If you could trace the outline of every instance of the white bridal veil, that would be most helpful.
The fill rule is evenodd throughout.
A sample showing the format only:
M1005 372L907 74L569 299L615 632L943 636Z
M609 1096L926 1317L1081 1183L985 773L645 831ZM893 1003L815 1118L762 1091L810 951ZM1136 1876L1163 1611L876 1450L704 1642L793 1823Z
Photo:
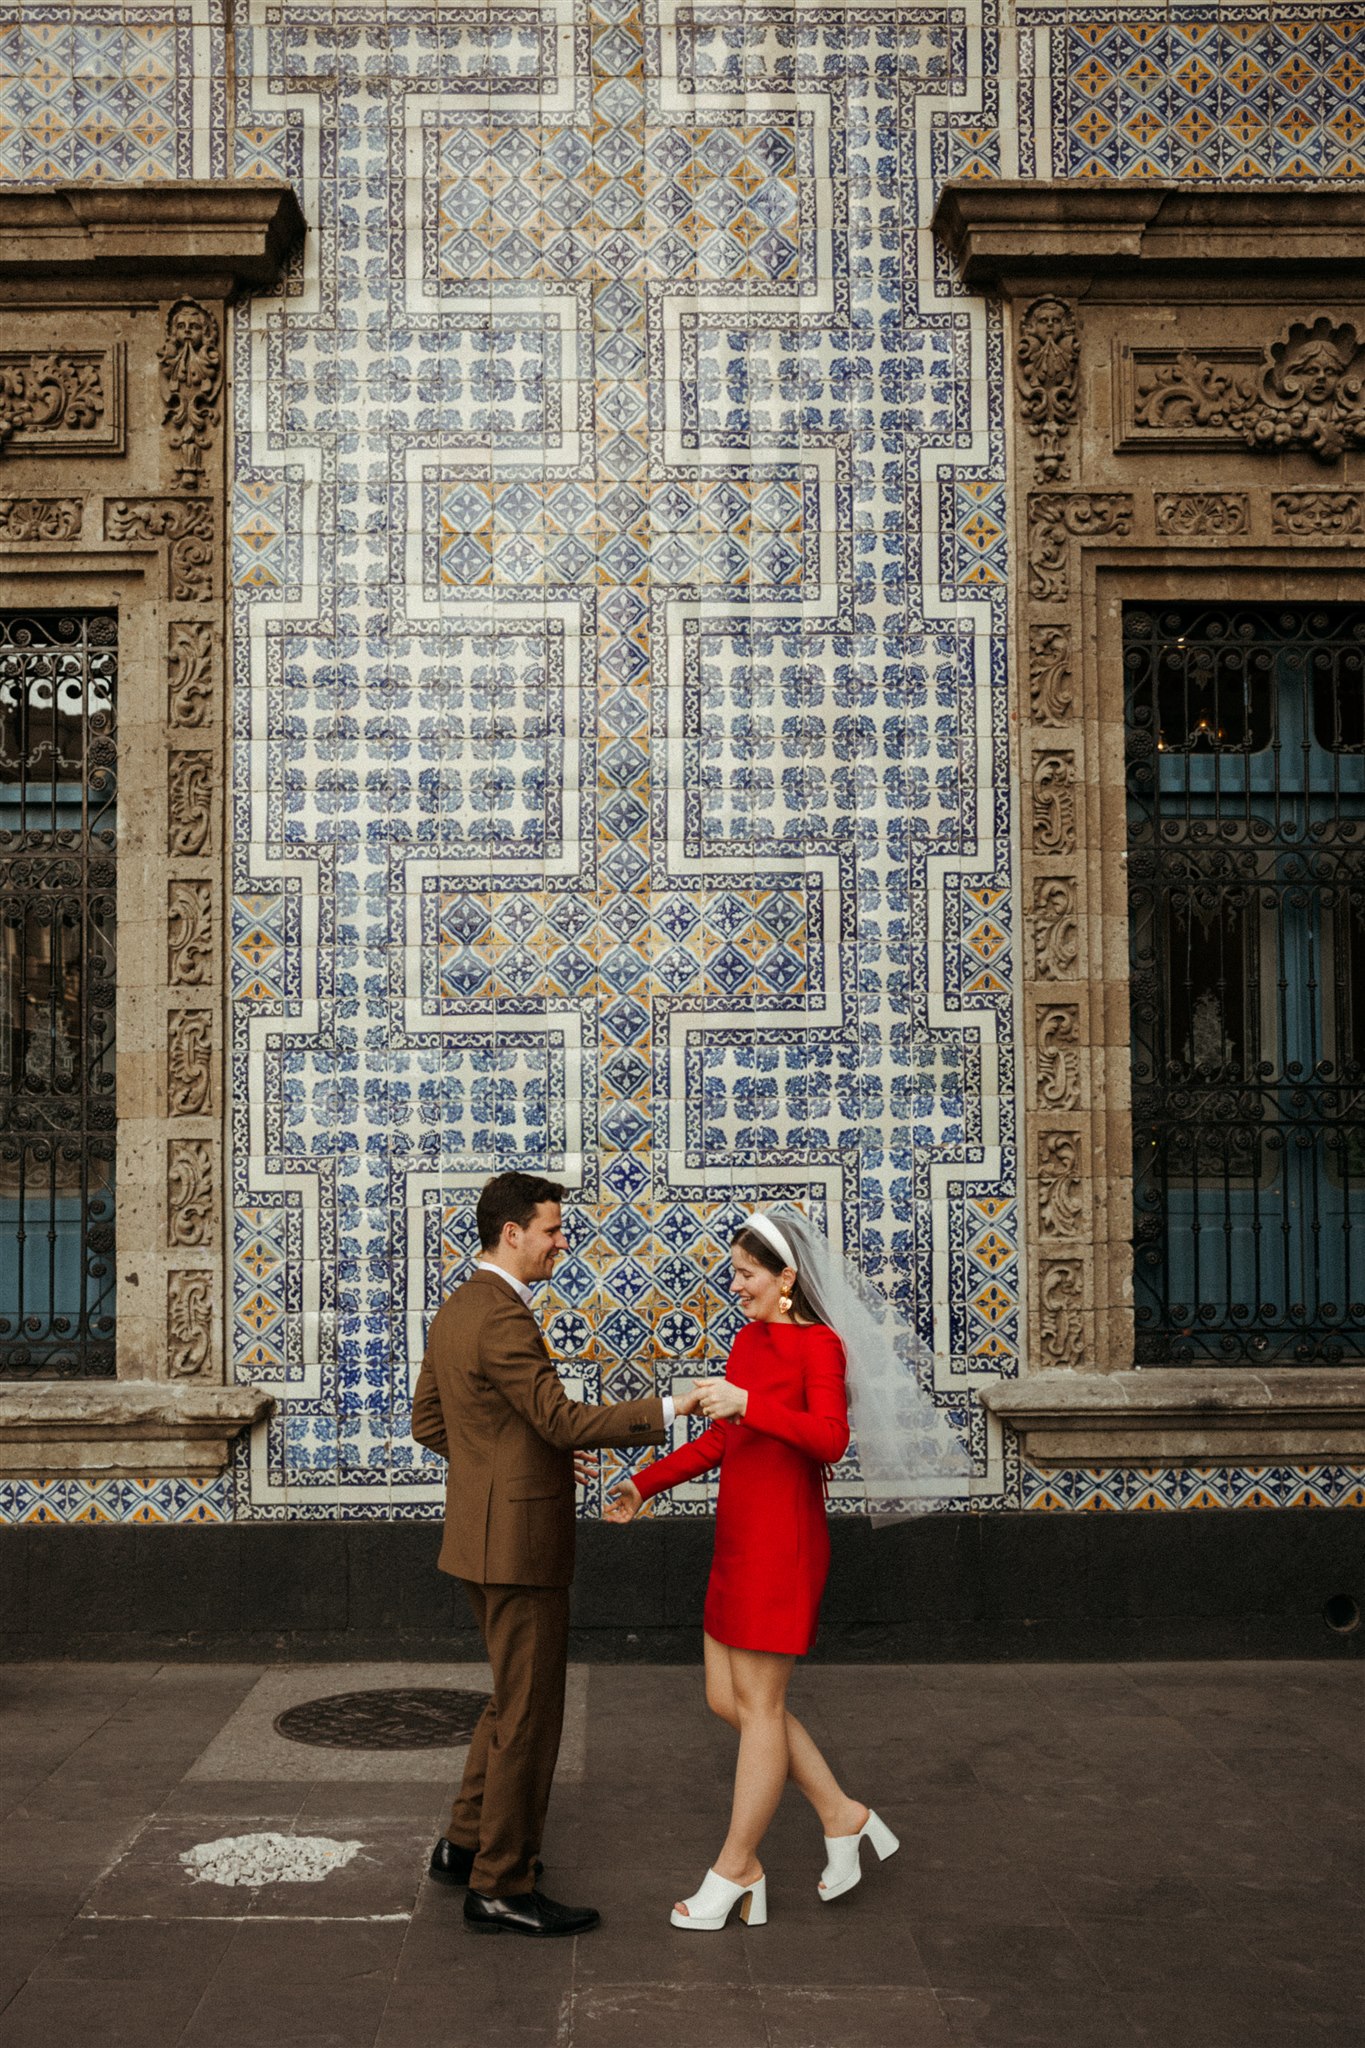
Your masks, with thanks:
M847 1387L867 1513L889 1517L928 1509L936 1502L967 1495L973 1464L952 1426L920 1381L932 1371L932 1355L906 1317L874 1287L853 1262L844 1258L794 1204L781 1203L745 1219L795 1269L810 1305L843 1341L847 1362Z

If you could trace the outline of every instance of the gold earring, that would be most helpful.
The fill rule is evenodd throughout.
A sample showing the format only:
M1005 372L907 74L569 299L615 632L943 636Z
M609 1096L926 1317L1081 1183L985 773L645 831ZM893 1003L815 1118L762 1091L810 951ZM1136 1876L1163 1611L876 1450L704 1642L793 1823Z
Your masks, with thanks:
M782 1315L790 1315L792 1307L792 1297L790 1293L784 1290L779 1294L779 1310Z

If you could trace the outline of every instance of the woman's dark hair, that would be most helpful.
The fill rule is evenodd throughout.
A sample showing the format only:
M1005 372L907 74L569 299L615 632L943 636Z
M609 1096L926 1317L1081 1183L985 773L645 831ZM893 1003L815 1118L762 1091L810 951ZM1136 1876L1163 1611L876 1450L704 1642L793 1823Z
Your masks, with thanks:
M481 1250L494 1250L500 1242L504 1226L510 1222L524 1228L531 1221L537 1208L545 1202L562 1203L565 1189L547 1179L510 1170L497 1176L486 1183L479 1197L476 1208L476 1224Z
M743 1226L731 1240L731 1249L740 1248L753 1260L774 1275L780 1275L786 1268L787 1263L767 1239L748 1226ZM808 1323L823 1323L823 1319L810 1303L803 1289L798 1275L790 1290L791 1312L796 1320Z

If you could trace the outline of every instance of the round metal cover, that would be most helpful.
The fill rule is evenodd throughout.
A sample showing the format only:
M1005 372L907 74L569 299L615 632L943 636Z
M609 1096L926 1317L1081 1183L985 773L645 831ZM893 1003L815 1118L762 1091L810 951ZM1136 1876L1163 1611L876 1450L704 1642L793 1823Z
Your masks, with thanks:
M488 1694L471 1690L415 1687L358 1691L303 1702L280 1713L273 1724L277 1733L289 1740L320 1747L355 1750L406 1750L458 1746L468 1742L488 1701Z

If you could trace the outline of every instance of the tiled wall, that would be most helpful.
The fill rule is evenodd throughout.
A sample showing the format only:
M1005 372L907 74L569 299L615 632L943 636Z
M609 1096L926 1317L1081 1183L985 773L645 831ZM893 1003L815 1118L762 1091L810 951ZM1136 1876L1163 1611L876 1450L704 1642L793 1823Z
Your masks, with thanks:
M915 1311L939 1353L937 1392L978 1454L981 1505L1162 1506L1359 1498L1365 1474L1029 1474L989 1437L973 1389L1018 1367L1002 351L995 316L963 295L924 230L938 179L960 174L1354 175L1359 26L1034 9L1005 32L974 4L891 7L596 5L242 5L230 49L216 10L27 7L0 48L0 173L12 176L286 175L299 187L313 232L296 275L236 316L232 1371L277 1392L280 1412L223 1482L0 1490L0 1517L200 1518L434 1514L440 1473L405 1434L422 1325L471 1252L473 1195L488 1172L518 1163L570 1180L572 1247L544 1309L551 1341L586 1393L617 1398L692 1372L730 1337L723 1245L743 1204L779 1194L804 1198Z

